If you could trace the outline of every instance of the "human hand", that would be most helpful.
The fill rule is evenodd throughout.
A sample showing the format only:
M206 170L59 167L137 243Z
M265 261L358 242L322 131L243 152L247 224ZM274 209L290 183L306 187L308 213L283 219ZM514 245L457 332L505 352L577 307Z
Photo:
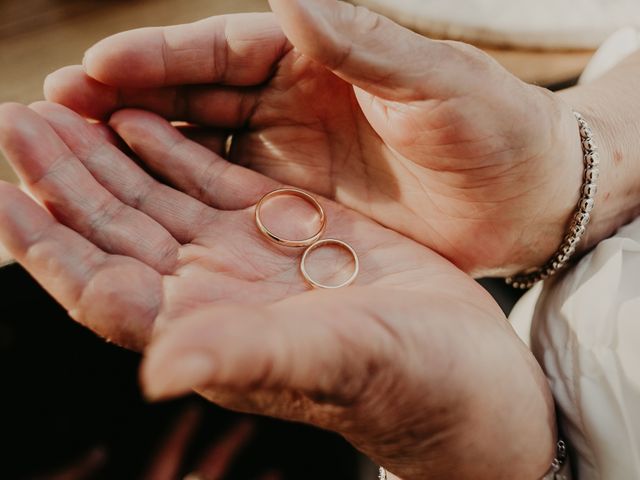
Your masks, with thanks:
M536 478L544 473L553 453L553 406L542 372L526 347L516 337L492 298L452 264L416 243L328 200L321 200L329 219L327 234L350 242L361 256L361 273L355 286L337 291L309 291L298 274L297 254L271 245L258 231L253 220L254 205L262 194L280 185L256 172L229 163L205 148L184 138L173 126L151 113L127 110L113 116L110 123L152 173L165 179L172 187L160 183L108 141L108 132L59 105L40 103L28 108L14 104L0 107L0 146L32 194L52 216L12 185L0 184L0 239L20 263L69 310L71 316L109 340L142 350L156 333L142 374L147 393L155 398L182 394L195 387L206 397L229 408L306 422L338 432L401 478ZM291 207L280 223L304 223L307 212ZM344 266L337 257L323 257L330 268Z
M482 52L462 43L429 40L364 9L331 0L271 0L275 14L256 14L215 17L190 25L125 32L102 41L87 52L83 67L69 67L50 76L45 83L46 96L89 117L103 119L126 105L150 109L172 120L182 120L209 129L212 139L229 130L235 135L229 158L287 184L296 185L335 200L435 250L472 275L504 275L544 263L559 246L577 202L582 170L579 136L571 109L548 91L519 81Z

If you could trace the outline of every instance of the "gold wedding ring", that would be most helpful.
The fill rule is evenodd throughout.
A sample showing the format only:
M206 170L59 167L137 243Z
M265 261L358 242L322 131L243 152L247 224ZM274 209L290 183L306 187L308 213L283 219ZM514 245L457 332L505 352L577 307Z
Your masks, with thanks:
M315 243L321 237L325 230L326 226L326 216L324 210L319 202L311 195L303 190L289 187L278 189L264 195L260 200L256 206L255 213L255 220L258 228L265 237L276 244L287 247L307 247ZM278 196L288 196L286 195L299 197L314 207L320 215L320 228L314 235L308 238L300 240L294 240L282 238L271 231L263 224L261 217L261 212L262 208L267 201Z
M335 239L320 239L326 228L326 215L322 206L312 195L302 190L290 187L275 190L264 195L257 204L255 210L255 222L260 232L270 241L281 246L290 247L306 247L300 262L300 270L306 282L314 288L323 289L337 289L349 286L354 282L359 273L359 259L354 249L348 243ZM313 206L320 215L320 226L318 231L312 236L308 238L300 240L293 240L280 237L267 228L264 224L261 217L262 208L266 202L275 197L287 195L299 197ZM337 246L349 252L354 261L354 270L349 278L340 284L336 285L329 285L323 284L313 279L307 270L306 265L309 254L313 251L321 247L331 245Z
M324 239L316 242L311 245L305 250L300 263L300 270L304 278L313 288L324 289L339 289L351 285L357 277L359 273L359 259L354 249L348 243L335 239ZM342 248L349 252L353 258L354 262L354 268L353 272L349 278L340 284L334 286L320 283L314 280L309 274L306 267L306 262L309 254L316 249L328 245L334 245Z

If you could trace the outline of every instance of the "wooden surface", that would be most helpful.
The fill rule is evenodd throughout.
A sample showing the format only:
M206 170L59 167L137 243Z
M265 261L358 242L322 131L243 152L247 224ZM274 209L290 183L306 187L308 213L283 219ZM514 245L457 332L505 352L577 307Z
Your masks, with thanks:
M587 65L595 52L591 51L546 52L538 51L502 50L491 48L483 49L491 55L506 68L525 81L543 86L551 86L561 84L578 78Z

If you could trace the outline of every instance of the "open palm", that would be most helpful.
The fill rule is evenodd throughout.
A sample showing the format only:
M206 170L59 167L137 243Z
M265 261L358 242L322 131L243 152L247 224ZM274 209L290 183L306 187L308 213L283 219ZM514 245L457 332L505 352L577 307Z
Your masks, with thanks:
M12 185L0 184L0 238L13 255L81 322L109 340L142 350L155 334L142 376L149 394L155 397L180 394L195 388L212 400L231 408L306 422L336 431L403 478L450 478L452 463L459 478L534 478L543 472L551 456L554 431L549 424L554 409L542 373L525 346L515 336L495 303L476 283L443 258L412 241L330 201L322 199L329 221L327 234L350 242L360 255L362 268L355 286L338 291L309 291L298 271L298 253L275 248L257 230L253 218L255 203L264 193L280 185L255 172L230 163L200 145L186 139L164 119L147 112L128 110L113 116L111 124L149 170L168 184L159 182L108 140L115 141L103 126L91 124L61 105L38 103L29 108L13 104L0 107L0 146L28 188L52 216ZM305 220L292 207L283 214L287 223Z
M83 67L70 67L50 76L46 84L47 97L88 116L102 119L124 106L148 108L170 119L214 129L206 144L221 146L220 130L235 133L230 158L285 183L295 185L331 198L443 254L462 269L473 274L504 274L545 261L560 241L575 200L564 186L568 178L580 179L580 152L572 113L546 91L520 82L482 52L464 44L430 41L364 9L332 1L271 1L276 14L255 14L215 17L191 25L127 32L107 39L88 51ZM558 164L557 160L577 153L577 163ZM544 174L552 163L555 181Z
M57 104L41 103L32 107L49 121L20 105L7 105L2 113L15 124L2 138L8 157L33 194L63 223L78 233L61 226L15 192L17 207L24 208L23 217L38 216L32 223L42 230L49 225L65 237L64 255L49 251L50 244L17 254L19 261L26 255L36 268L47 268L46 287L65 289L60 298L77 319L94 327L99 333L126 345L138 346L154 322L181 317L205 305L227 303L271 303L309 290L299 271L300 250L277 247L266 240L257 229L253 218L256 201L279 184L257 173L229 163L203 147L186 139L161 117L143 111L123 111L112 119L112 124L148 167L178 189L172 188L157 181L105 139L101 128L90 124L76 114ZM325 202L329 222L326 235L352 242L362 258L362 267L358 282L363 285L384 285L415 289L426 286L438 273L464 277L445 260L408 239L332 202ZM308 222L303 212L292 208L273 220L291 224ZM139 324L122 329L115 317L133 312ZM72 262L77 265L68 285L62 275ZM336 258L337 274L342 267Z

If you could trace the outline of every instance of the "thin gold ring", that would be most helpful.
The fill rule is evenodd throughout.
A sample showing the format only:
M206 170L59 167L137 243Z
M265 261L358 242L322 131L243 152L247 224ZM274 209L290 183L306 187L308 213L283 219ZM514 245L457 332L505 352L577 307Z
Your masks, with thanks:
M255 219L258 229L267 239L279 245L289 247L307 247L315 243L321 237L325 230L326 226L326 215L322 206L313 196L303 190L289 187L278 189L264 195L256 205L255 214ZM308 238L300 240L291 240L280 237L268 229L261 220L261 210L266 201L275 197L285 195L289 195L298 197L306 201L314 207L320 215L320 228L314 235Z
M354 249L348 243L335 239L324 239L311 244L305 251L300 262L300 270L306 282L314 288L325 289L337 289L349 286L355 281L359 273L359 259ZM352 256L354 260L354 269L352 274L347 280L340 284L335 286L322 284L314 280L309 274L306 268L306 261L309 254L314 250L325 245L336 245L348 251Z

